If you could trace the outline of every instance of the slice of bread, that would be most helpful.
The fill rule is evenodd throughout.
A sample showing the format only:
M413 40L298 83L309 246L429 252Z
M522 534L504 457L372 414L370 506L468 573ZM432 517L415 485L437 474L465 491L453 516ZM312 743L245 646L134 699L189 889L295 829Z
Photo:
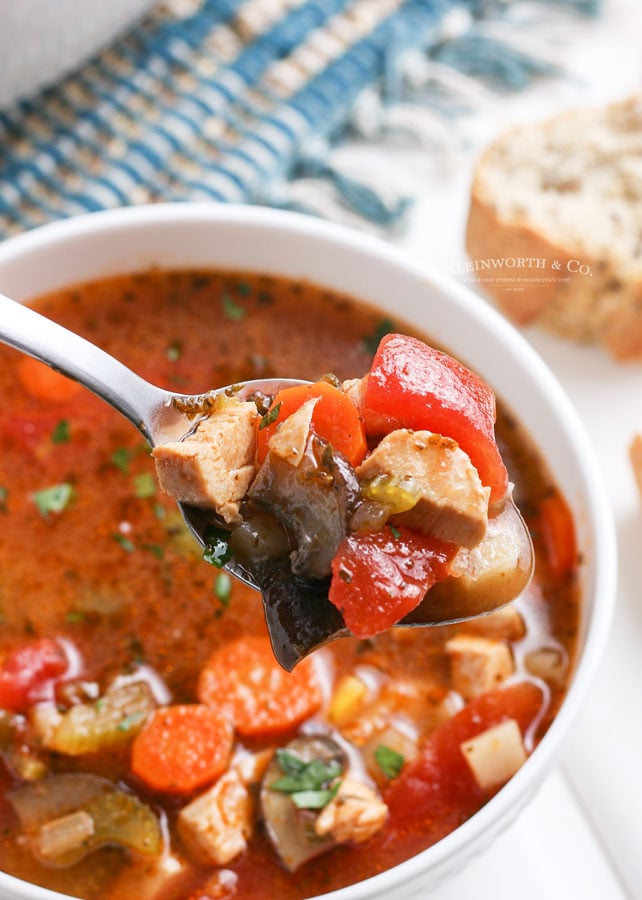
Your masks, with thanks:
M483 153L474 177L466 233L466 246L470 259L468 267L506 315L518 325L536 323L566 337L585 342L600 342L618 359L642 359L642 94L598 109L574 110L543 122L519 126L499 138Z

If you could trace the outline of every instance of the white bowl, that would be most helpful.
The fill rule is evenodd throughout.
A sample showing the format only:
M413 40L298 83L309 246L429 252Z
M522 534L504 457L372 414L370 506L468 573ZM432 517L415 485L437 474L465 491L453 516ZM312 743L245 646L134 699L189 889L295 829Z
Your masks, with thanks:
M35 91L50 85L107 46L122 32L133 25L152 5L156 0L53 0L0 0L0 108L16 100L31 96Z
M150 268L215 267L261 271L310 280L364 300L415 325L479 372L531 433L574 512L583 562L581 573L583 608L579 661L567 697L546 736L519 772L481 811L436 845L382 874L324 896L328 900L387 900L420 896L486 846L524 807L553 764L596 670L607 637L615 596L615 539L611 515L598 470L578 416L550 371L519 333L493 309L452 279L430 270L380 240L312 218L257 208L187 204L159 205L98 213L49 225L5 242L0 248L0 290L18 300L28 300L49 291L81 281ZM39 888L0 873L0 897L59 900L62 895Z

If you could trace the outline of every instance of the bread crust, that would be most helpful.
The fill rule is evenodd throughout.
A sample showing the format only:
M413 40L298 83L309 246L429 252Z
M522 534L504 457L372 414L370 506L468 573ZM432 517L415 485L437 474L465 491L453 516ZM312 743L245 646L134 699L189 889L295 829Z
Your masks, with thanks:
M549 230L542 223L541 204L547 203L547 215L558 197L567 212L579 196L576 221L582 226L586 208L583 199L591 189L592 170L583 171L578 167L582 180L567 190L561 184L558 195L547 186L538 191L536 185L519 184L521 153L529 150L528 135L536 135L540 143L557 140L556 128L568 126L569 113L537 124L512 129L487 148L477 165L471 190L465 241L472 268L481 289L495 301L504 314L520 327L534 323L576 342L600 342L617 360L642 359L642 260L637 252L629 258L616 234L597 252L592 251L591 218L586 216L586 235L577 227L567 236L556 221ZM614 147L622 133L639 135L642 142L642 94L624 102L577 114L576 141L591 145L591 120L599 126L595 154L600 152L599 142L612 124ZM528 175L539 174L543 185L551 174L534 154L528 161ZM624 201L639 205L642 192L642 173L633 173L638 179L630 199L623 190ZM532 199L531 203L512 202L513 196ZM608 226L607 209L599 224ZM567 146L568 155L574 152L573 146ZM598 213L600 196L596 193Z

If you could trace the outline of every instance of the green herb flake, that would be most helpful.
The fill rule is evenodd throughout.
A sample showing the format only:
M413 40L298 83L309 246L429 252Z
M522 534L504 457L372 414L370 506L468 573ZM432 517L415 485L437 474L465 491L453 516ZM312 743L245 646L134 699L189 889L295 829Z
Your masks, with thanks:
M396 540L399 540L401 536L401 532L394 525L390 524L389 523L389 528L393 538Z
M122 732L126 732L130 730L132 726L138 723L143 716L143 711L138 711L124 717L117 725L117 729Z
M50 513L54 513L58 514L65 510L72 500L74 496L74 486L66 481L32 493L32 498L42 516L47 517Z
M220 572L217 576L214 585L214 591L217 598L223 607L229 607L232 589L232 580L228 573L224 572Z
M7 504L9 493L8 488L4 486L0 486L0 513L8 513Z
M302 809L323 809L333 798L337 793L340 783L336 783L333 787L328 789L299 791L291 794L291 799L297 808Z
M235 301L228 292L224 292L221 299L221 303L224 315L229 319L233 321L238 321L243 319L247 313L246 309Z
M77 610L71 610L66 613L65 619L68 624L77 624L85 622L86 618L85 614L81 611Z
M158 559L160 560L164 558L164 549L161 545L151 544L144 544L140 546L144 550L150 553Z
M276 759L284 775L270 784L271 790L289 794L293 802L298 808L309 809L322 809L335 795L339 787L342 767L338 760L325 761L316 758L306 762L296 755L280 747L276 752Z
M362 345L365 351L374 356L383 337L395 330L395 326L391 319L387 318L383 318L375 327L371 333L362 338Z
M121 471L125 473L129 473L129 465L132 455L132 451L125 447L119 447L111 454L111 461L113 465Z
M236 290L239 295L245 297L249 296L252 292L252 288L251 285L243 281L239 281L236 285Z
M281 401L268 410L268 411L261 419L259 423L259 430L263 429L274 423L278 418L281 408Z
M166 355L167 359L171 362L178 362L181 358L183 353L183 349L182 344L179 340L173 340L167 348Z
M206 531L204 536L205 542L203 553L203 559L210 564L217 568L221 568L232 558L233 552L230 546L229 539L229 532L210 526Z
M137 475L133 477L134 493L138 499L149 499L155 497L157 492L157 484L153 474L146 472Z
M61 444L68 443L71 438L71 432L69 420L63 419L57 423L51 435L51 441L55 444Z
M405 762L404 756L386 745L380 744L375 750L374 756L376 761L386 778L392 779L398 776L402 769Z
M127 552L132 552L136 549L134 543L128 538L124 535L118 532L112 534L113 539Z

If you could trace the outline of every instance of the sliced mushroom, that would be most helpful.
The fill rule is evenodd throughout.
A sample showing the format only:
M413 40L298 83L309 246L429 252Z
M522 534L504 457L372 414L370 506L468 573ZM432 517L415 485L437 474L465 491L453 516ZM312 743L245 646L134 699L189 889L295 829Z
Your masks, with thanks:
M298 808L292 799L292 795L274 787L285 776L276 754L266 771L262 782L260 794L261 809L269 837L287 870L294 871L307 861L332 848L337 842L331 835L321 836L315 832L314 826L319 810ZM337 765L343 772L347 766L347 756L339 744L331 738L322 735L300 736L289 743L283 750L305 763L317 760L326 765Z
M107 779L85 773L62 773L21 787L8 794L8 799L18 816L32 852L42 863L58 867L71 866L94 850L107 844L117 844L147 857L156 857L162 852L164 843L162 828L154 812L134 795L120 789Z
M273 513L293 535L296 548L291 555L293 574L311 578L324 578L330 574L331 562L346 531L347 522L359 499L359 486L353 470L344 457L318 436L309 433L300 461L295 465L281 455L270 450L249 491L249 497Z
M289 556L279 556L255 561L246 565L261 591L266 622L275 657L284 669L290 672L300 660L315 649L331 641L348 634L343 618L335 606L328 600L328 579L302 579L292 574Z

